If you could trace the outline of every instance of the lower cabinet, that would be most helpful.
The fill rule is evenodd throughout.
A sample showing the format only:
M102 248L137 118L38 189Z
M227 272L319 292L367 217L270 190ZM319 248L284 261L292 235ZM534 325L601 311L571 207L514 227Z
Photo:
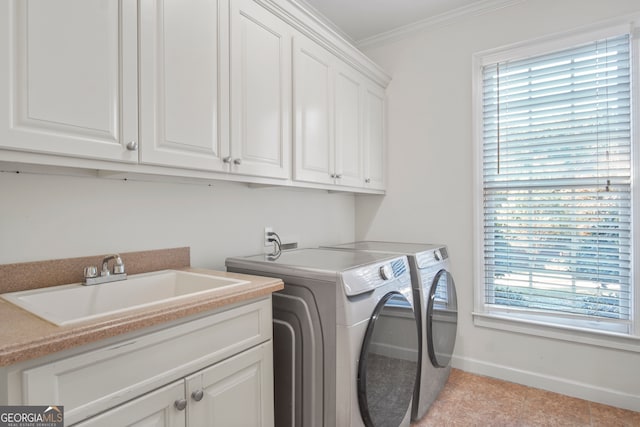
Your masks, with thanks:
M76 425L82 427L143 426L189 427L238 426L273 426L273 407L270 403L272 398L273 381L270 368L272 364L272 344L268 342L224 361L211 366L186 377Z
M93 426L165 426L178 427L253 426L272 427L274 422L273 393L272 320L271 296L217 309L190 319L184 319L120 337L113 337L87 348L79 348L0 368L0 405L64 405L64 425Z

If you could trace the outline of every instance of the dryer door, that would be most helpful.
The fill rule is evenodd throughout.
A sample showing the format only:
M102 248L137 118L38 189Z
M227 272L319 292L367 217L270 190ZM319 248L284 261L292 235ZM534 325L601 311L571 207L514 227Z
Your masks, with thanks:
M416 318L410 302L399 292L390 292L379 301L369 321L360 355L358 370L358 397L361 414L366 426L399 426L410 410L418 366L418 335Z
M442 268L436 275L430 289L427 310L427 333L428 351L431 362L436 367L445 367L449 365L455 344L457 327L457 299L454 280L451 274L446 270Z

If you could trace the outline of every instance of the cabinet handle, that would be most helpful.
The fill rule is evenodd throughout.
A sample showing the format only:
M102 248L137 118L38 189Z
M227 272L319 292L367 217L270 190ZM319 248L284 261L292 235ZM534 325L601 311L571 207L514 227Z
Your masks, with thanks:
M202 400L204 395L203 390L200 390L192 392L191 396L194 400L198 402Z
M177 410L181 411L185 409L187 405L187 401L184 399L179 399L174 402L174 405Z
M240 165L242 163L242 159L238 158L237 158L233 160L233 163L236 165Z
M126 149L130 151L136 151L138 147L138 143L135 141L129 141L126 145Z
M230 156L228 156L223 158L223 162L229 164L227 163L231 163L232 157Z

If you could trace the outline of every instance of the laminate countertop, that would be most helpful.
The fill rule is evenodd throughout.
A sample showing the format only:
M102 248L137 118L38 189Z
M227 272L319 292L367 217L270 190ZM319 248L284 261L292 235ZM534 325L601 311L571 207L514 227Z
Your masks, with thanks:
M7 366L116 336L188 317L268 295L285 287L280 279L186 267L177 269L198 273L244 280L248 283L233 289L221 289L206 296L195 296L178 301L159 304L150 307L137 309L71 325L59 326L42 319L31 313L0 298L0 366Z

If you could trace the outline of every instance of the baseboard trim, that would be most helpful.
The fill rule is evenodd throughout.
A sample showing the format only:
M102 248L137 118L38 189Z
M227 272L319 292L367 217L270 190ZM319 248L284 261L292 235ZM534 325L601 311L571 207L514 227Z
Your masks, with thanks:
M502 380L558 393L586 400L635 411L640 407L640 395L634 395L594 385L536 373L473 359L460 357L454 355L451 363L452 367L475 374L496 378Z

